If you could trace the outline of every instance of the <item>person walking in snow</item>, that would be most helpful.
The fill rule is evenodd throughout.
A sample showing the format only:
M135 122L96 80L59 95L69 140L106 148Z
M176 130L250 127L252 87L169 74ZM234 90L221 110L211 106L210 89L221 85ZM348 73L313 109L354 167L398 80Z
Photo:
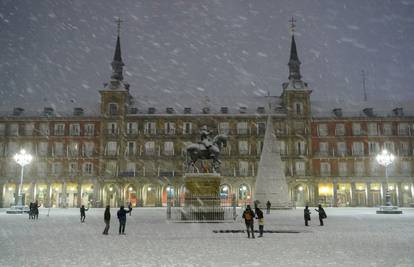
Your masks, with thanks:
M129 214L130 217L132 213L132 204L130 201L128 204Z
M255 210L257 220L258 218L259 232L259 237L263 237L264 224L264 220L263 211L258 207Z
M30 202L29 207L29 220L32 219L34 219L34 203L32 202Z
M108 231L110 227L110 220L111 218L110 207L111 206L107 205L105 210L104 215L105 228L103 232L104 235L108 235Z
M126 222L126 214L132 211L131 210L130 208L128 211L124 209L124 206L121 206L117 213L117 216L119 220L119 232L120 236L122 234L124 235L125 228Z
M323 220L324 219L328 218L327 217L327 216L324 210L321 205L320 203L318 206L318 207L319 208L314 210L316 211L320 214L319 215L320 226L323 226L324 225Z
M304 214L305 226L309 226L308 223L308 221L312 220L311 219L310 215L311 213L307 205L304 210Z
M85 207L83 204L80 209L80 219L82 223L85 221L86 215L86 211L87 211L90 209L88 208L85 209Z
M271 204L269 200L268 200L266 204L266 213L269 214L270 214L270 212Z
M39 204L38 206L38 201L36 200L33 204L33 219L36 219L37 221L39 214L39 209L37 209L41 206Z
M246 228L247 230L248 238L250 238L250 231L251 229L252 237L253 238L255 238L254 233L254 220L255 215L253 211L250 206L251 205L247 205L247 206L244 212L243 213L242 217L245 221Z

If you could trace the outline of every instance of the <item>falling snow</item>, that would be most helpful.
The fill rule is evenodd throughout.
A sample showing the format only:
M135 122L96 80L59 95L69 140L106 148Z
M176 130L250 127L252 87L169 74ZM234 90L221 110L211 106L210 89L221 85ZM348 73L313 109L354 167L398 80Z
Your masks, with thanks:
M124 20L121 31L121 44L125 69L125 78L130 85L131 94L137 98L145 97L157 103L165 103L165 87L177 100L190 94L195 99L208 96L213 104L219 102L223 97L239 95L248 98L258 98L258 89L251 86L251 82L259 83L260 89L273 95L281 95L281 84L287 80L288 72L287 65L290 45L288 21L293 15L297 21L296 33L299 56L302 63L302 75L313 91L312 98L327 103L344 99L351 101L362 101L361 69L367 70L366 86L369 100L381 101L390 93L394 101L413 99L414 93L410 88L413 83L414 41L414 5L409 1L354 1L348 2L324 0L319 1L287 0L265 2L246 0L190 1L125 1L95 0L86 2L79 0L69 2L46 0L42 1L0 1L0 22L2 26L0 40L2 44L0 68L1 86L1 111L10 111L15 106L40 110L45 106L56 104L62 109L72 110L73 106L69 100L75 97L77 106L91 107L91 103L98 105L100 88L109 80L111 72L110 68L116 36L115 18L120 17ZM38 95L48 95L46 102Z

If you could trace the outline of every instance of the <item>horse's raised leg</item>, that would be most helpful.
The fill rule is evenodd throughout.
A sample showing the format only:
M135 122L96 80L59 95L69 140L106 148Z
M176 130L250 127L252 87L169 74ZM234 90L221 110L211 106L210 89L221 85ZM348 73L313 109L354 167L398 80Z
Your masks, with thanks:
M213 171L214 173L218 173L219 171L220 163L217 158L213 158L213 162L212 163L213 167Z
M199 169L197 167L195 163L197 162L194 160L192 160L190 164L190 165L192 168L193 173L199 173Z

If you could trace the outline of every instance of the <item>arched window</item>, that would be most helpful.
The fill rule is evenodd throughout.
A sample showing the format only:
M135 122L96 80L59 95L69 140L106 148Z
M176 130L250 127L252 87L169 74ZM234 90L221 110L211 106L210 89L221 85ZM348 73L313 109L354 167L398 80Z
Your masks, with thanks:
M167 197L167 198L171 198L170 199L174 197L174 193L175 189L174 186L169 185L169 186L166 187Z
M220 186L220 198L223 199L227 199L229 195L230 187L226 184L224 184Z
M240 184L239 191L239 200L246 200L250 199L250 189L248 185L244 184L242 184L241 186Z

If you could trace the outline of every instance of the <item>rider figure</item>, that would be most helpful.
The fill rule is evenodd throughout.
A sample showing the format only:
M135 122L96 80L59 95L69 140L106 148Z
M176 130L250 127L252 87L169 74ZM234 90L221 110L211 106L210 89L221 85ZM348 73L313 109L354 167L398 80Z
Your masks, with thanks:
M201 138L201 142L205 147L212 155L210 156L214 156L211 149L213 144L210 135L212 133L208 130L206 125L204 125L203 127L202 125L200 132Z

